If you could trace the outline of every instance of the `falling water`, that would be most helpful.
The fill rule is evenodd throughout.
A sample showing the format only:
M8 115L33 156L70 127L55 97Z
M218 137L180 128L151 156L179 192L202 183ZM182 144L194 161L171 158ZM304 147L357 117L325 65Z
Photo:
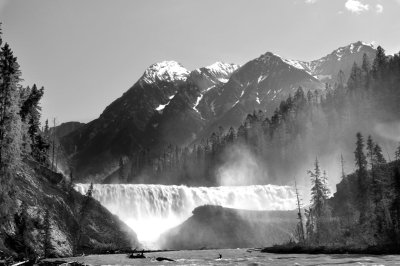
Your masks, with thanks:
M286 186L264 185L220 187L196 187L155 185L111 184L94 184L93 197L109 210L116 215L133 229L137 233L139 241L155 248L158 236L167 230L178 225L190 216L193 209L199 206L209 204L239 209L260 210L286 210L295 208L295 196L292 187ZM76 190L83 194L88 190L89 184L76 184Z

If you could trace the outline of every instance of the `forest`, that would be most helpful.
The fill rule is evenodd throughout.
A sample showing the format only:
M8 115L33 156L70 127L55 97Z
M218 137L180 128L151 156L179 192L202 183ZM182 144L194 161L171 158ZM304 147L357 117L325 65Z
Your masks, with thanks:
M251 181L264 184L272 183L283 184L290 183L294 176L307 170L305 166L317 156L324 162L337 162L328 167L339 175L340 158L344 156L344 161L349 162L353 160L351 146L353 137L358 131L370 135L382 143L385 156L392 151L395 140L386 137L380 126L398 122L400 110L398 103L400 96L400 55L388 56L380 45L377 49L376 57L371 63L365 55L361 67L354 63L349 78L345 81L345 75L341 70L333 84L326 84L325 91L312 91L300 87L284 101L280 105L270 117L260 109L247 116L240 127L225 129L221 127L207 138L186 147L166 146L159 156L145 149L127 158L120 158L118 176L120 182L151 182L151 180L161 180L165 184L178 182L191 185L221 185L221 169L227 165L251 158L258 168ZM352 169L352 164L346 164L344 168Z

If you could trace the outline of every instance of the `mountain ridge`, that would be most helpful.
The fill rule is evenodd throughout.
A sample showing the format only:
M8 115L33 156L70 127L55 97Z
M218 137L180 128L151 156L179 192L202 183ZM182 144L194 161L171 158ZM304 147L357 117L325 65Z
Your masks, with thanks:
M239 125L246 115L258 109L265 110L271 115L278 106L281 101L291 94L300 86L308 90L324 92L325 88L324 82L334 82L335 70L340 67L344 68L347 76L354 61L360 62L365 51L372 57L373 47L357 42L344 47L340 47L324 57L306 64L301 61L286 59L271 52L267 52L241 66L233 64L218 62L208 66L189 71L176 61L164 61L150 65L136 83L120 97L105 108L100 117L62 138L61 142L67 155L72 161L71 167L79 179L94 180L102 180L117 169L121 157L127 159L136 153L145 153L147 157L152 157L168 145L184 146L206 137L220 126L226 128ZM309 73L312 67L313 73Z

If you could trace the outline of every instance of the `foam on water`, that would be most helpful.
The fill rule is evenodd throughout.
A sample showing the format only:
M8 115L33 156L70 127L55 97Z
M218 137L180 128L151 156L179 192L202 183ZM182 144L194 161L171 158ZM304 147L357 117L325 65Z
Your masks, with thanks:
M178 225L190 216L193 209L199 206L209 204L239 209L260 210L287 210L295 208L295 196L293 188L288 186L263 185L245 186L204 187L170 186L161 185L107 184L94 184L93 197L109 210L116 215L133 229L137 233L139 241L153 247L156 247L155 243L160 235L167 230ZM90 184L77 184L75 189L84 195L87 191Z

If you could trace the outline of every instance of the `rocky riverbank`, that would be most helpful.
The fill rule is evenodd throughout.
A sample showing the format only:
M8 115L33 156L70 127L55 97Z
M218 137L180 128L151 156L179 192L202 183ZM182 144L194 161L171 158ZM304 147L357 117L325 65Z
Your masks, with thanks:
M25 161L18 169L14 180L15 196L16 204L14 213L7 218L6 223L1 224L0 249L8 255L28 257L43 256L46 248L47 257L63 257L86 253L102 253L108 250L129 249L140 246L135 233L125 224L94 199L90 199L84 221L79 218L84 196L65 185L61 174L57 174L43 167L32 161ZM48 237L44 236L47 231Z

